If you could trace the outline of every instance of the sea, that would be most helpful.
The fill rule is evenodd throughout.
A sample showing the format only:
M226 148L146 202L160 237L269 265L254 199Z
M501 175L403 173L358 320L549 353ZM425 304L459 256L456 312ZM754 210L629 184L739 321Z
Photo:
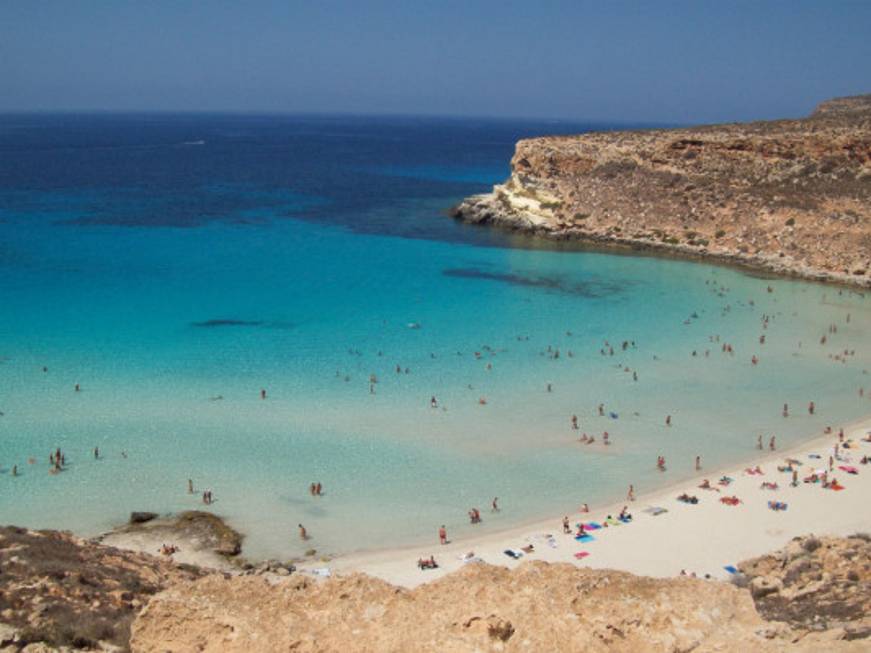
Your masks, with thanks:
M199 508L217 513L245 535L244 555L255 558L347 553L436 541L442 523L454 540L561 514L620 500L631 483L639 494L695 476L695 456L710 470L750 460L760 435L784 448L871 412L871 298L858 291L683 260L601 251L458 223L448 216L450 206L507 178L515 142L521 138L616 128L620 125L448 118L189 114L3 114L0 125L0 523L95 535L124 523L132 510L167 513ZM59 447L67 460L64 472L50 474L49 455ZM471 508L482 511L483 524L469 524ZM313 539L300 542L297 525L303 524ZM660 454L668 461L665 474L655 468ZM310 485L320 482L323 496L311 497Z

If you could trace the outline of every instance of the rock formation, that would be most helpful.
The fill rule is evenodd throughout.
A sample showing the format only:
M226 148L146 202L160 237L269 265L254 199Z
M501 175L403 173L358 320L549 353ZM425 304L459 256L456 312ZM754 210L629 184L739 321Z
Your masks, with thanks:
M572 565L529 562L514 570L483 564L469 564L460 571L409 591L359 573L320 581L280 568L283 573L244 574L210 573L166 560L79 540L68 534L0 528L0 650L35 652L96 648L150 653L265 651L607 651L611 652L746 651L866 651L871 640L871 546L867 537L798 539L779 552L742 563L736 584L691 578L653 579L616 571L583 569Z
M491 224L560 239L569 239L716 259L811 278L832 280L871 287L871 95L825 101L806 119L695 127L682 129L600 132L575 136L534 138L517 142L510 178L487 194L470 197L452 210L454 216L469 223Z
M12 527L1 527L0 532L0 650L44 646L88 649L100 646L128 646L131 621L151 596L174 583L201 577L204 573L197 568L182 566L151 556L88 543L69 534L52 531L33 531Z

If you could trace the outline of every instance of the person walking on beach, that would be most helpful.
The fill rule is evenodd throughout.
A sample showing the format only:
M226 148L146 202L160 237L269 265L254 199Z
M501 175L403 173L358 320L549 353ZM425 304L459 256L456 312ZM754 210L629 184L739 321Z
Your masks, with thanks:
M772 435L769 442L769 447L770 451L775 451L776 449L775 440L775 436Z
M635 501L635 496L634 485L630 484L627 496L627 500L631 501Z
M445 525L441 525L438 531L439 539L441 545L445 545L448 543L446 529Z
M568 516L564 516L562 523L563 529L563 533L566 534L570 534L571 532L570 524Z

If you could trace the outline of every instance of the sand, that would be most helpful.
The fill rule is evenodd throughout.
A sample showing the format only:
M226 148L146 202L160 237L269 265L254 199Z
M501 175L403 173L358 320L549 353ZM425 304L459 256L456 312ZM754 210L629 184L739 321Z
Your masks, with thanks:
M325 563L321 561L298 565L303 571L328 566L335 575L359 571L405 587L414 587L459 569L464 563L460 557L471 552L486 563L514 567L529 559L553 562L570 562L582 567L619 569L642 575L667 578L683 571L724 579L731 575L723 568L782 547L793 537L807 534L844 536L858 532L871 532L871 513L866 506L871 494L871 465L859 464L863 455L871 456L871 443L860 440L871 432L871 417L844 426L845 438L853 448L843 450L832 475L846 490L835 491L801 481L814 470L828 468L828 458L838 441L837 426L833 433L781 452L760 452L758 458L737 468L701 470L698 478L647 494L638 494L636 500L607 506L590 506L590 514L569 514L573 535L563 534L561 514L540 522L497 532L487 532L487 512L482 513L481 536L438 545L437 524L433 527L433 545L346 555ZM631 523L593 531L594 542L575 542L574 525L579 521L603 521L608 514L616 516L627 503L633 518ZM798 487L790 487L791 474L777 470L787 456L801 461ZM532 543L535 550L514 561L503 553L506 548L519 549ZM440 567L435 570L418 570L417 560L434 555ZM699 498L697 505L679 503L675 497L684 492ZM769 499L788 503L788 510L776 512L768 508ZM735 507L721 503L720 497L736 495L743 502ZM642 511L649 506L661 506L669 511L656 517ZM743 469L760 465L765 475L747 475ZM697 486L706 478L721 492L701 489ZM723 474L735 480L726 488L716 483ZM855 466L859 471L857 476L838 469L838 465ZM759 488L763 481L776 482L780 489L770 490ZM575 556L580 550L590 553L580 561ZM555 546L549 545L546 535L552 535ZM808 454L819 454L821 459L811 459Z

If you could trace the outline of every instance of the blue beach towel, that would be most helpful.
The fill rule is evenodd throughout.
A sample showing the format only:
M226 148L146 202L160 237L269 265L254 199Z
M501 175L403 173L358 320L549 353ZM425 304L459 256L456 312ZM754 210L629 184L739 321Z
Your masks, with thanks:
M739 572L737 568L731 565L727 565L723 567L728 573L733 574L738 574Z
M587 543L585 542L595 541L595 539L592 535L585 534L579 537L575 537L576 541L582 542Z

